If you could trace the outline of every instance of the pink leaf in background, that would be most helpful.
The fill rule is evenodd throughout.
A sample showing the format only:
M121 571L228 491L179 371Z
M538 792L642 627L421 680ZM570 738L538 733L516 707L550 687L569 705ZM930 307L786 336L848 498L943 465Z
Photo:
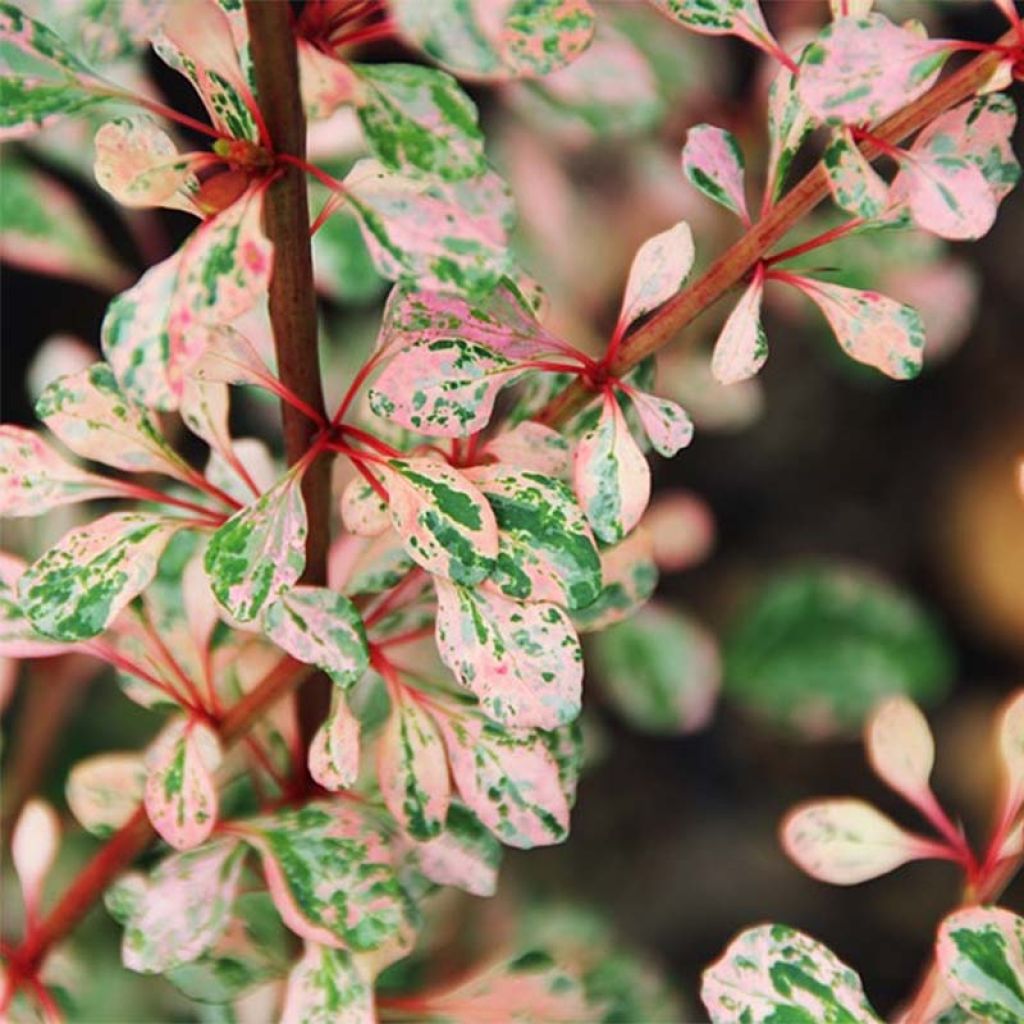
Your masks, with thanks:
M684 220L673 227L647 240L636 253L631 266L618 321L620 332L626 330L640 317L654 310L679 292L689 275L694 262L695 250L691 230Z
M767 338L761 320L764 275L758 267L753 279L731 312L716 340L711 363L711 371L717 381L725 385L731 385L753 377L762 367L768 356Z

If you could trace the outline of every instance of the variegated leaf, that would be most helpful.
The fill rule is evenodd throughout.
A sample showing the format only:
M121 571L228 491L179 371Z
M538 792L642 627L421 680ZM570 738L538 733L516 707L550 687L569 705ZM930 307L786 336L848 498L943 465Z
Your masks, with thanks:
M644 242L633 259L620 312L618 330L625 331L640 317L654 310L677 294L690 274L694 262L695 252L691 229L684 220Z
M614 543L630 533L639 521L648 503L650 492L650 472L647 462L632 436L618 403L609 393L604 399L598 423L579 441L574 455L573 472L574 490L596 536L606 543Z
M387 167L395 171L410 170L435 175L445 180L456 180L481 174L487 167L483 149L484 139L478 126L476 107L452 76L442 71L411 64L351 64L358 81L357 110L366 139L375 156Z
M706 725L713 712L721 681L721 662L714 639L704 627L689 617L666 606L651 604L627 620L595 635L593 651L593 669L613 705L633 727L657 734L679 734L692 732Z
M0 87L0 139L15 139L31 135L66 115L77 113L107 99L103 94L106 84L71 51L60 37L45 25L30 18L12 3L0 3L0 71L3 75Z
M117 496L120 492L113 482L79 469L65 460L35 432L12 425L2 425L0 429L0 517L36 516L56 507L99 498Z
M240 510L213 534L206 549L204 564L212 590L219 603L238 621L245 622L255 619L266 606L299 580L305 566L305 545L308 526L301 488L301 473L293 470L252 504Z
M307 118L311 120L327 119L341 106L352 103L358 93L359 85L358 78L348 63L339 59L333 54L324 53L314 43L300 36L296 38L301 94Z
M392 709L379 740L377 752L377 774L385 804L405 831L415 839L426 840L439 836L444 827L450 796L449 772L442 741L432 718L411 695L400 695L392 702Z
M3 187L0 191L0 256L6 264L40 274L82 282L109 294L125 286L131 278L104 237L97 229L75 194L57 179L33 166L14 153L5 150L3 157ZM0 94L0 121L3 116L2 92ZM3 78L0 91L6 86L8 80Z
M210 328L206 333L206 344L202 353L189 370L189 376L205 382L219 382L232 385L252 385L276 393L280 383L253 344L241 333L229 325L219 324Z
M721 958L704 971L701 996L714 1024L734 1024L738 1021L760 1024L787 1021L841 1021L845 1024L879 1024L879 1019L867 1001L860 978L826 947L801 932L781 924L765 924L742 932L727 948Z
M840 18L824 28L815 41L805 48L801 57L797 86L802 101L810 112L820 120L835 124L858 124L880 120L911 102L930 88L951 52L947 44L940 40L927 40L908 28L899 27L880 14Z
M764 286L763 272L758 267L753 279L728 317L716 341L711 362L711 370L716 380L725 385L735 384L756 375L768 357L767 337L761 319L761 310Z
M445 740L453 777L463 800L485 826L505 844L524 849L561 842L568 835L569 809L560 781L557 763L536 731L506 730L493 723L464 716L439 716L438 722Z
M462 78L487 79L541 76L568 64L586 49L594 30L595 16L588 0L437 0L428 5L415 0L393 0L391 10L403 35Z
M150 116L134 115L115 119L102 125L95 137L96 156L94 168L97 183L122 205L130 207L164 207L192 213L199 213L189 197L199 186L194 172L211 160L206 153L180 153L172 140Z
M708 35L734 34L761 48L770 46L773 42L757 0L651 0L655 6L693 31Z
M395 875L385 835L355 808L341 803L311 802L299 808L287 809L236 825L238 831L260 854L269 888L278 911L289 928L308 941L359 952L372 950L407 933L407 903Z
M58 378L46 387L37 401L35 409L37 415L67 447L82 457L133 472L158 472L185 481L189 476L189 469L159 433L143 408L125 395L108 364L100 362L83 371Z
M870 762L876 774L891 788L916 805L932 801L929 781L934 761L934 741L925 717L908 698L897 696L885 700L871 716L866 729L866 747Z
M654 560L654 545L650 534L642 524L622 541L601 551L603 587L597 599L590 605L573 613L573 623L580 632L597 632L633 615L652 595L658 582L658 570Z
M785 184L788 172L797 153L806 137L813 127L812 118L801 100L797 85L797 78L787 67L780 67L769 88L768 99L768 120L769 150L766 173L766 191L773 201L778 199Z
M177 288L181 253L176 253L152 267L130 288L115 297L108 307L101 329L101 344L104 355L124 392L136 402L149 408L165 411L176 409L179 388L172 387L168 374L171 346L169 327L172 298Z
M634 389L630 394L634 409L644 431L656 452L665 457L672 457L682 448L689 444L693 435L693 425L687 413L676 402Z
M146 753L145 764L147 775L144 798L147 813L155 829L170 845L180 850L192 849L206 841L216 823L218 807L217 791L213 776L223 757L218 737L206 724L177 717L169 723Z
M111 752L97 755L78 762L69 773L65 789L67 804L77 820L88 832L101 838L106 838L129 821L143 800L146 780L146 772L142 757L135 752Z
M744 157L738 142L730 132L708 124L700 124L689 129L682 155L682 166L684 174L695 187L715 202L736 214L745 223L749 222L744 186Z
M940 237L952 240L972 240L984 236L994 223L997 211L997 201L980 168L956 152L939 154L928 150L908 153L903 160L898 185L900 198L905 196L912 218L917 226Z
M360 160L343 182L348 207L355 215L377 271L386 278L472 294L488 291L504 276L510 265L506 249L510 210L507 187L492 171L467 181L447 182L392 173L374 160Z
M944 983L960 1007L969 1014L972 1021L1008 1024L1024 1019L1024 918L998 907L970 907L950 914L940 926L936 950L938 966Z
M568 443L557 431L531 420L526 420L500 433L485 443L481 449L481 456L512 468L526 470L563 480L568 477L570 466L570 452Z
M383 478L389 497L389 509L393 525L401 538L409 555L428 572L467 586L477 585L492 572L498 552L498 532L493 512L481 492L460 473L445 463L422 457L394 459L374 467Z
M531 471L515 469L500 464L467 470L466 475L482 492L493 510L499 533L498 557L488 585L517 600L555 602L572 610L586 606L595 600L602 586L600 558L592 534L571 490L559 480Z
M837 205L848 213L865 220L871 220L879 216L886 210L889 196L889 187L873 168L857 145L849 128L844 126L836 130L823 155L823 159L833 197Z
M925 338L923 324L917 311L875 291L866 291L790 275L786 279L796 285L821 308L842 349L855 360L873 366L894 379L909 379L920 373Z
M502 847L474 814L459 802L450 803L443 833L427 842L409 842L416 867L430 880L439 885L456 887L477 896L488 897L496 892Z
M929 845L918 837L906 832L871 805L861 800L846 798L811 802L801 806L788 815L782 828L782 842L787 853L802 870L818 880L838 885L853 885L885 874L910 861L929 856Z
M349 532L361 537L376 537L390 528L390 520L387 502L379 495L377 490L362 476L357 474L348 483L343 490L340 505L341 518L345 527Z
M372 985L361 973L354 957L346 951L308 941L302 956L291 970L288 978L281 1018L282 1024L375 1024L376 1018Z
M239 465L229 427L230 400L227 386L220 383L205 382L192 378L185 378L179 408L182 420L191 433L205 442L213 453L217 454L224 465L231 467L237 475ZM252 496L252 489L242 500L247 502Z
M145 973L162 973L172 967L195 960L215 943L229 924L232 907L237 895L245 848L235 839L215 841L197 850L174 854L163 859L147 880L131 875L117 883L107 894L108 905L125 926L122 948L122 960L129 969Z
M521 603L481 589L473 590L436 579L438 603L436 634L438 651L461 685L474 692L488 716L506 725L519 728L553 728L573 720L579 714L583 666L578 638L564 610L549 602Z
M389 529L384 533L370 539L363 538L350 534L339 537L332 548L329 563L329 579L347 595L374 594L390 589L399 583L415 565L407 553L400 538L395 531Z
M357 681L367 669L369 654L361 617L349 599L325 587L297 586L283 591L275 601L267 606L263 620L263 631L274 643L300 661L317 666L327 673L338 687L346 688Z
M308 765L311 777L324 788L331 792L349 788L354 784L358 775L360 762L360 722L350 709L343 692L336 688L332 693L330 713L315 734L310 744L308 755Z
M154 49L167 64L187 77L198 92L214 125L233 139L258 142L259 134L251 110L252 98L241 67L231 23L223 5L213 0L174 0L167 8L160 35L153 40Z
M69 532L22 575L18 590L23 609L35 628L46 636L68 641L88 639L102 633L121 610L151 582L163 550L182 523L178 520L137 513L113 513Z
M73 645L60 643L46 637L35 629L26 613L18 592L20 579L26 568L24 560L0 550L0 659L16 659L50 657L65 653L73 649Z
M169 374L172 387L180 389L180 380L203 353L207 340L207 328L226 323L250 309L267 292L273 263L273 246L262 230L262 217L266 185L257 183L229 206L206 221L186 240L181 250L178 281L173 299L168 329L170 338Z

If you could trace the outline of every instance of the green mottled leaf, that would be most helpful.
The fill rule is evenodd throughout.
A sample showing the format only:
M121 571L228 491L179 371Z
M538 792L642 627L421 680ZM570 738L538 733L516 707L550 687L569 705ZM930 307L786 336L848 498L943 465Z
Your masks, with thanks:
M436 583L438 602L436 634L439 653L460 683L476 695L486 713L500 723L519 728L554 728L572 720L579 714L583 664L578 638L564 610L549 602L523 603L480 589L473 590L438 579Z
M486 170L483 136L477 124L477 109L452 76L442 71L410 64L353 64L361 88L356 108L367 140L375 156L387 167L395 171L412 170L434 175L446 180L456 180L481 174Z
M918 701L934 700L945 692L951 673L950 651L930 618L911 597L863 569L840 565L825 565L784 571L766 583L740 612L725 640L725 693L762 718L816 736L859 730L866 714L881 697L902 693Z
M439 885L457 887L476 896L492 896L496 891L502 847L474 814L460 803L454 802L449 805L443 832L437 837L425 842L410 841L411 855L416 866L427 878Z
M970 907L951 914L941 925L937 945L937 961L943 980L959 1006L971 1015L971 1019L992 1024L1015 1024L1024 1019L1024 918L998 907Z
M323 587L299 586L285 590L266 610L263 621L264 632L273 642L298 660L321 668L341 687L348 687L358 680L367 669L369 655L361 617L351 601L339 593Z
M888 185L877 173L857 145L849 128L843 127L834 132L831 142L824 151L823 159L833 197L837 205L845 211L865 220L871 220L882 214L887 207L889 195Z
M714 1024L783 1024L878 1024L879 1020L867 1001L859 977L827 948L801 932L780 924L766 924L744 931L730 944L721 958L704 971L701 996Z
M734 34L757 46L768 49L774 42L765 22L758 0L652 0L654 5L693 31L709 35Z
M19 584L19 595L25 612L37 630L47 636L66 641L84 640L102 633L122 609L150 583L156 571L159 558L173 535L183 524L178 520L137 513L113 513L69 532L23 574Z
M612 703L631 725L642 730L662 734L688 733L705 725L712 714L720 683L721 669L716 643L706 629L684 614L660 605L649 605L630 618L595 635L593 642L593 670Z
M355 958L346 951L308 942L303 955L289 974L281 1024L373 1024L377 1019L375 1011L372 984L361 972Z
M301 473L294 469L251 505L240 510L212 535L204 557L204 565L214 595L222 606L239 621L246 622L255 619L266 606L299 580L305 566L306 513L301 491Z
M466 475L481 490L494 512L499 532L499 548L496 563L488 586L496 586L504 595L518 600L556 602L571 610L587 606L596 599L602 586L600 558L592 534L571 490L563 482L537 472L512 468L500 464L470 469Z
M632 615L647 602L654 592L658 579L658 570L655 563L653 543L648 531L641 526L618 544L601 550L603 588L593 604L573 612L573 621L579 632L594 632L602 630Z

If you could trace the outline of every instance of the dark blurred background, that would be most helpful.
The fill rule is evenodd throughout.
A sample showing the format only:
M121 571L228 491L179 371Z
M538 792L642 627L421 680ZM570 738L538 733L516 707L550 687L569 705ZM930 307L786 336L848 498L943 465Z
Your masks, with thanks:
M683 486L704 498L715 517L717 540L712 556L693 570L664 576L658 596L680 605L723 636L751 588L778 569L806 559L840 559L879 571L929 609L953 652L956 673L948 698L929 710L938 739L936 792L979 845L991 818L997 785L990 733L998 703L1024 682L1024 505L1015 489L1015 464L1024 450L1024 193L1019 188L1002 206L996 226L982 242L951 248L979 281L976 313L965 342L909 384L855 371L833 352L818 323L767 307L771 356L762 374L764 411L755 421L730 433L699 430L692 446L670 463L657 459L657 486ZM793 803L813 796L854 794L871 799L912 829L922 826L871 777L858 740L810 741L760 723L726 698L707 729L676 739L640 735L605 708L593 687L586 692L601 752L582 783L570 840L561 847L507 855L504 884L519 892L591 903L608 914L621 936L655 955L698 1017L699 973L739 929L762 920L779 920L814 934L860 972L872 1002L884 1013L907 995L928 956L935 925L958 898L960 880L949 864L913 864L879 880L845 890L808 879L784 857L777 841L778 820ZM95 346L108 295L5 265L0 280L3 418L23 424L31 420L24 373L44 341L55 333L73 334ZM67 767L86 753L135 745L153 724L105 678L89 688L43 773L42 788L59 800ZM757 68L742 45L679 35L681 60L699 48L711 55L725 97L701 96L684 115L672 110L658 142L676 154L687 125L702 119L757 133L744 119ZM134 273L167 252L189 228L188 219L171 213L153 219L147 256L105 199L58 169L88 206L115 252ZM946 7L932 33L991 40L1004 29L994 7L965 4ZM609 276L621 282L624 239L637 230L626 209L591 229L588 258L613 264ZM565 165L585 163L581 188L614 190L621 148L599 142ZM774 2L765 5L776 28L823 18L816 4ZM157 60L147 65L180 109L196 113L196 101ZM504 130L503 96L477 89L486 122ZM601 308L589 310L598 330L614 317L618 283ZM1024 886L1019 880L1003 898L1006 906L1024 908ZM365 320L378 307L372 298L352 314ZM22 694L5 731L17 735ZM402 53L382 46L372 59L393 59ZM917 14L920 6L890 4L887 10ZM329 322L345 327L347 313L335 308ZM46 685L45 668L33 680Z

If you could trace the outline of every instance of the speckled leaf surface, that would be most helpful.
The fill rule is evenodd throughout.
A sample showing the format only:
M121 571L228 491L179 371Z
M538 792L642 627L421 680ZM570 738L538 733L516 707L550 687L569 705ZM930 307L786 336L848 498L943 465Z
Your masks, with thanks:
M191 213L199 213L188 195L199 187L194 172L211 159L205 153L180 153L169 135L161 129L151 116L133 115L117 118L102 125L96 134L94 171L97 183L121 204L130 207L165 207Z
M492 572L498 552L498 532L493 512L480 491L462 474L445 463L422 457L394 459L375 468L381 473L389 498L389 509L393 525L402 539L407 552L421 567L434 574L468 586L478 584Z
M119 386L112 370L106 363L97 363L85 370L58 378L46 387L37 400L35 410L37 415L69 449L82 457L133 472L156 472L187 481L189 470L158 431L144 408L126 396Z
M603 587L598 597L592 604L573 613L573 622L580 632L596 632L633 615L653 595L658 579L658 571L654 558L654 547L650 533L642 525L622 541L601 551Z
M102 633L121 610L149 584L155 574L159 559L172 536L181 526L181 521L138 513L113 513L69 532L22 575L18 590L23 609L35 628L47 636L68 641L88 639Z
M605 396L598 423L579 440L574 456L573 479L575 493L597 538L607 543L614 543L628 534L638 523L648 503L650 492L650 472L647 462L631 434L618 402L611 396Z
M362 620L352 601L340 594L324 587L298 586L286 590L272 603L267 606L263 620L264 633L277 645L298 660L318 667L325 671L339 687L348 687L360 678L368 666L368 651Z
M560 783L557 763L536 731L503 729L495 724L466 716L442 716L438 721L447 747L452 774L462 799L477 816L504 844L524 849L561 842L569 831L569 807Z
M620 330L627 328L640 317L652 311L674 296L683 286L693 266L695 251L691 229L685 221L681 221L672 227L648 239L637 251L630 269L619 318Z
M971 1019L992 1024L1011 1024L1024 1018L1024 918L998 907L972 907L952 913L941 925L936 949L938 966L945 984L961 1008L971 1014Z
M361 973L353 956L344 950L307 942L304 953L289 973L281 1018L282 1024L375 1024L376 1017L372 986Z
M824 28L815 40L805 48L800 59L797 86L802 102L818 120L838 124L856 124L880 120L916 99L932 85L951 52L942 41L924 39L914 31L896 25L880 14L868 14L862 17L840 18Z
M106 838L126 823L136 811L143 798L146 779L146 772L142 756L133 752L112 752L95 755L78 762L69 772L65 788L66 801L76 820L90 833L101 838Z
M853 885L883 875L910 861L927 855L919 839L905 831L871 805L861 800L845 798L810 802L788 814L782 830L782 842L787 853L805 872L818 880L838 885Z
M393 173L376 161L367 159L358 162L344 181L348 209L354 213L376 269L385 278L467 293L483 292L494 286L508 270L507 234L510 211L507 187L492 171L467 181L445 182Z
M185 850L201 845L208 839L217 820L218 806L217 788L213 776L223 757L218 737L207 725L177 717L171 721L147 751L145 761L147 776L144 798L147 813L154 827L161 837L176 849Z
M308 526L301 490L301 475L292 471L252 504L240 510L213 534L206 550L204 564L214 596L231 615L243 623L255 619L267 604L298 581L305 566L305 545Z
M0 429L0 517L36 516L60 506L118 494L119 490L101 477L81 470L64 459L35 432L13 425L2 425Z
M308 765L311 777L324 788L332 792L352 787L358 775L360 762L360 722L350 709L343 693L336 688L332 694L330 713L315 734L309 748Z
M715 379L725 385L737 383L755 376L769 356L767 338L761 319L761 309L763 297L763 275L756 271L754 278L732 310L716 340L710 368Z
M238 825L246 841L258 850L274 903L288 927L305 940L360 952L375 949L407 931L406 900L393 870L390 853L384 837L373 824L356 809L342 803L313 802L296 809L288 809Z
M0 551L0 658L14 659L48 657L57 655L73 649L73 645L60 643L45 636L37 631L28 617L18 591L20 580L26 568L26 563L19 557Z
M410 169L452 180L478 175L486 169L483 135L478 126L476 107L451 75L439 70L408 64L356 64L352 66L360 85L356 107L366 139L376 157L391 170Z
M844 126L836 130L823 155L823 160L834 201L843 210L866 221L876 218L886 210L889 196L889 187L873 168L857 145L849 128Z
M122 960L129 969L145 973L161 973L174 966L194 960L214 944L228 925L233 904L237 895L245 848L234 839L217 841L199 849L170 856L161 861L148 879L133 874L117 883L107 894L108 904L125 926L122 948Z
M415 839L426 840L439 836L444 826L450 799L450 784L447 760L440 735L430 714L410 696L404 695L394 703L378 742L377 755L377 775L386 806L405 831Z
M237 330L228 325L216 325L206 332L206 346L189 371L190 376L206 382L219 382L232 385L253 385L273 392L278 380L250 340Z
M689 444L693 436L693 425L685 410L674 401L644 392L633 390L630 395L637 417L654 450L664 457L671 457Z
M527 420L501 432L486 442L481 451L483 456L511 468L526 470L563 480L567 478L570 470L571 458L568 442L556 431L534 421Z
M343 524L349 532L361 537L377 537L390 528L390 520L387 503L364 477L356 474L344 487L340 501L340 511Z
M458 802L450 803L443 833L427 842L410 842L411 855L416 866L426 877L438 885L454 886L479 897L493 896L497 889L498 875L502 846L472 812Z
M727 948L721 958L704 971L701 996L714 1024L735 1024L740 1020L754 1024L787 1021L833 1021L845 1024L878 1024L879 1020L867 1001L859 977L825 946L799 931L780 924L765 924L742 932Z
M652 0L654 6L671 16L693 31L711 35L734 34L760 47L771 40L759 3L755 0Z
M923 322L917 311L877 292L856 289L808 278L790 278L817 305L826 317L840 346L851 358L880 370L888 376L900 380L912 378L920 372L925 338Z
M468 469L466 475L482 492L493 510L499 533L498 556L488 586L497 588L506 596L518 600L555 602L572 610L588 605L596 599L602 585L600 559L593 536L571 490L563 482L533 471L516 469L501 464Z
M766 172L766 190L773 200L777 200L785 185L789 169L804 140L813 127L813 121L799 95L796 76L787 68L780 67L769 88L767 113L769 141L768 162Z
M707 197L735 214L745 222L749 222L744 186L744 158L737 139L729 132L709 124L699 124L689 129L682 155L682 169L688 180Z
M523 603L481 589L473 590L438 579L436 583L438 602L436 636L439 653L460 683L476 695L486 713L500 723L519 728L553 728L572 720L579 714L583 668L582 654L576 633L563 609L549 602Z

